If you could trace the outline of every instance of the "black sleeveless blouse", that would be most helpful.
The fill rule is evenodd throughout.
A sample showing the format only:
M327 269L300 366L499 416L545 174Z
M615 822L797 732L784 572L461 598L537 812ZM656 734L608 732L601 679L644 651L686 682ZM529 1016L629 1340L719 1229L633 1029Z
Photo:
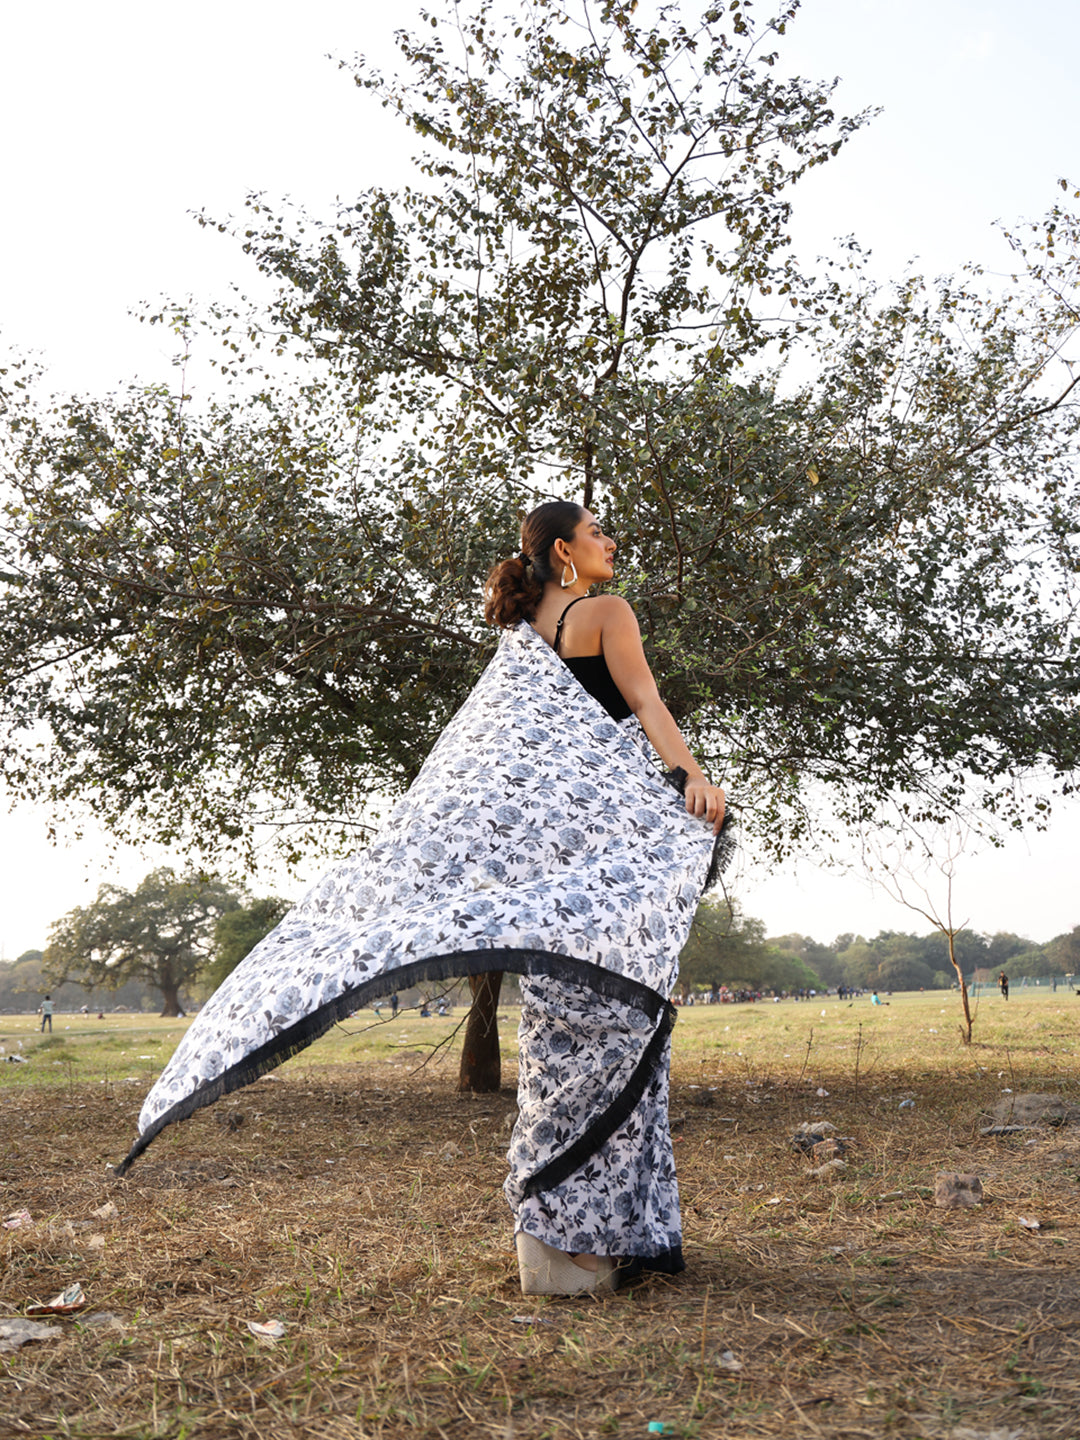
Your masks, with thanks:
M615 721L620 721L629 717L633 712L615 683L603 654L592 656L560 657L586 691L604 707ZM563 624L569 609L582 600L590 597L580 596L565 607L557 625L553 648L558 655L561 641Z

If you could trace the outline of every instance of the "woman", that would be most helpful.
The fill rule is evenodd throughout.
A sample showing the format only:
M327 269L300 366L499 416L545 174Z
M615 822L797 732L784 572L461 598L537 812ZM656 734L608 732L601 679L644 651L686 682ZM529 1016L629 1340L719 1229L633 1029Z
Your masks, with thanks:
M670 1042L666 1038L633 1112L573 1172L543 1175L544 1141L555 1134L552 1111L584 1128L608 1107L620 1074L638 1066L654 1032L641 1012L616 1000L598 1001L585 986L538 976L522 979L523 1008L519 1035L519 1117L510 1148L511 1173L504 1188L514 1213L521 1283L524 1293L570 1293L611 1288L617 1279L645 1269L674 1273L682 1269L678 1197L667 1117L667 1077ZM646 661L635 616L626 601L616 596L587 597L591 588L612 578L615 547L593 515L574 504L558 502L539 506L522 524L522 553L494 568L486 586L486 619L507 628L527 622L555 652L593 698L619 723L635 718L668 770L684 773L685 811L706 820L718 835L724 818L724 792L708 783L660 697ZM675 979L675 949L665 1000Z
M524 976L521 1114L514 1136L507 1190L517 1223L523 1288L558 1293L611 1287L617 1267L680 1270L677 1196L665 1115L670 995L680 949L718 852L713 842L723 819L724 794L706 782L655 690L630 606L616 597L583 598L591 585L611 578L614 545L581 507L561 502L539 507L524 521L522 555L495 568L488 584L488 615L505 630L499 650L370 848L334 866L211 996L143 1104L136 1141L117 1171L121 1175L164 1127L262 1075L362 1006L422 981L508 970ZM685 804L647 753L646 733L665 764L685 780Z

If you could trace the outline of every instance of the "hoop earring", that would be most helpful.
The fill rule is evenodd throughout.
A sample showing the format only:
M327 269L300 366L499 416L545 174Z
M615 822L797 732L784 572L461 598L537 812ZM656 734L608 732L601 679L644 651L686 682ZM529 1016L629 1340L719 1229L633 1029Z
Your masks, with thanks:
M570 567L573 572L571 580L567 580L566 575L566 566L564 563L560 584L563 589L568 588L577 582L578 576L575 564L571 558Z

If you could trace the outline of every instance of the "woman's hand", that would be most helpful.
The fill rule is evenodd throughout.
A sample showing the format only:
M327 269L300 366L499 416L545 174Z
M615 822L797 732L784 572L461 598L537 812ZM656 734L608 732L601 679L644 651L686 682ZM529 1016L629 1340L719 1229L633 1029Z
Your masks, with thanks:
M723 789L708 783L703 776L693 776L686 781L685 796L686 809L689 814L705 819L712 823L714 834L718 834L723 823L725 811L726 797Z

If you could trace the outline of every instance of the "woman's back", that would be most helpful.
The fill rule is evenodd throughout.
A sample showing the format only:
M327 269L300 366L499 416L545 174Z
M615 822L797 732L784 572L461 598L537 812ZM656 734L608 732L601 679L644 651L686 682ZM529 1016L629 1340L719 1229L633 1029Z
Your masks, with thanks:
M555 594L544 596L531 623L541 636L562 658L599 655L603 653L602 637L606 596L570 596Z
M584 689L606 709L613 719L620 721L632 715L633 711L612 676L602 649L597 650L586 648L577 653L577 647L587 647L592 644L602 647L602 628L595 625L596 607L592 607L592 624L587 614L583 616L583 624L575 626L570 641L566 643L565 632L572 612L578 609L585 610L585 601L596 598L587 596L574 598L564 608L556 626L552 647L575 676Z

